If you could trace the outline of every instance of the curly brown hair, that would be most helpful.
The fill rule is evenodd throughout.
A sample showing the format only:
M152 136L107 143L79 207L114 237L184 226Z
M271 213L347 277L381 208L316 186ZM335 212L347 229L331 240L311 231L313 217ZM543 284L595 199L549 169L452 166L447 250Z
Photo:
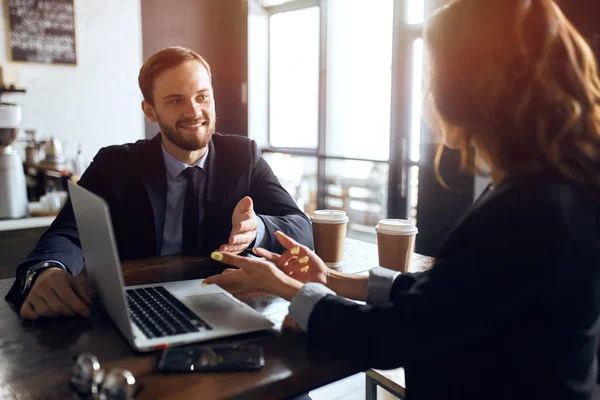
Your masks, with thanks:
M462 167L477 173L483 172L469 148L473 144L489 166L503 175L546 172L557 173L596 191L600 190L600 81L595 57L590 47L552 0L456 0L440 10L427 22L425 37L429 59L429 80L430 118L439 129L459 129ZM439 170L440 150L436 159L436 171L440 179Z

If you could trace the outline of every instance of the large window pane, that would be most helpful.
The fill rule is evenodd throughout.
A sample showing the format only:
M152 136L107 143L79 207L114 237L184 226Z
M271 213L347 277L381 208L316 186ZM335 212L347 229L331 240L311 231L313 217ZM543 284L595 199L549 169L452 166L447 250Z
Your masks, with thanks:
M423 39L417 39L413 42L412 51L411 104L411 126L410 130L411 140L410 156L412 161L417 162L420 160L420 150L421 138L422 116L423 92Z
M295 0L262 0L262 3L263 7L268 7L275 6L294 1Z
M327 154L337 156L383 160L389 160L390 126L392 46L393 34L393 0L366 1L362 0L331 0L328 4L327 91L327 112L326 131Z
M299 208L309 216L316 209L317 203L317 159L314 157L293 156L288 154L276 153L266 153L263 155L282 185L294 199Z
M326 208L340 209L346 211L350 220L348 227L348 236L372 241L376 238L374 228L378 220L387 216L388 174L389 169L387 163L377 163L366 161L340 160L328 160L326 168L327 173L326 180L327 185L326 196Z
M406 3L407 10L406 8L407 24L418 24L423 23L424 19L425 9L425 0L407 0Z
M410 169L410 174L409 178L410 186L409 212L409 216L413 221L417 221L418 194L419 182L419 166L411 166Z
M317 6L294 11L275 14L270 17L270 37L269 122L270 145L277 147L304 148L316 148L318 141L319 79L319 26L320 12Z

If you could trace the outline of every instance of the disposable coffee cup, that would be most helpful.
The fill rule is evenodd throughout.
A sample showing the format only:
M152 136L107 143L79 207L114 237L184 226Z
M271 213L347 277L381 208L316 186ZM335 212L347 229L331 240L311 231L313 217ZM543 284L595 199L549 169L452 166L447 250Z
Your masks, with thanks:
M379 221L376 227L379 264L382 267L393 270L407 273L414 250L415 238L418 230L413 221L400 219L384 219Z
M347 226L349 219L344 211L338 210L315 210L312 215L312 226L314 238L315 252L325 263L329 267L335 269L340 269L342 264Z

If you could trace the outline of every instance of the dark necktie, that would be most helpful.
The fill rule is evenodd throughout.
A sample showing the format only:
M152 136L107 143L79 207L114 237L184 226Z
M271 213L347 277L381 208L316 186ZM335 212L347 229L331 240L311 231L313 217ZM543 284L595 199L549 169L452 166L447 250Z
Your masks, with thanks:
M197 254L200 250L201 245L200 240L200 208L199 199L202 186L202 181L204 177L203 170L196 167L188 167L182 173L187 181L187 185L184 205L182 229L182 252L188 254Z

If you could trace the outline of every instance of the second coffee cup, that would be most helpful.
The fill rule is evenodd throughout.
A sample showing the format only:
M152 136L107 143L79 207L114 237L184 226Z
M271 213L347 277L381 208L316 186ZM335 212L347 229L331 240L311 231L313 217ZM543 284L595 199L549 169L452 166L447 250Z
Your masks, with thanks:
M380 220L376 228L379 262L381 267L407 273L414 249L415 239L418 230L413 222L409 220L395 219L385 219Z
M318 210L313 212L312 217L312 224L314 239L315 252L330 268L339 269L342 264L347 226L349 220L345 212L340 210Z

